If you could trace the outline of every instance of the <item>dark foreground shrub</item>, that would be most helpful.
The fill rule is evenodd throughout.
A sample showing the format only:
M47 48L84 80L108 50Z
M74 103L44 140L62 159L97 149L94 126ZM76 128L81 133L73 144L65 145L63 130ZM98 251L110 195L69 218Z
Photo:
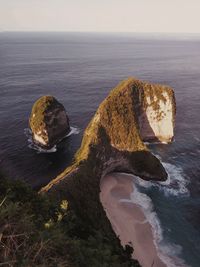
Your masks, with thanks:
M36 267L34 266L59 267L124 267L139 266L137 262L130 259L130 248L123 252L120 246L113 245L112 239L109 238L109 234L102 231L90 227L86 221L81 219L74 210L69 207L67 200L63 200L59 203L55 200L46 195L42 196L23 183L17 181L13 182L0 176L0 266L5 266Z

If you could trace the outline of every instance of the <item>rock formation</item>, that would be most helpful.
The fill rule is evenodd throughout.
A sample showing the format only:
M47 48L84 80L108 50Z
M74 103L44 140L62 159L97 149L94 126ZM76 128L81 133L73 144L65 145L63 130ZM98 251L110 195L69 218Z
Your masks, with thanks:
M56 144L68 134L70 130L69 121L68 117L66 113L65 109L62 104L57 101L53 96L43 96L37 100L33 106L31 114L29 121L30 127L32 131L33 139L40 146L48 149L52 147Z
M146 83L136 82L135 87L137 98L135 105L138 118L138 121L140 132L141 137L143 141L168 143L172 141L174 136L174 128L176 107L174 93L172 89L168 86L154 85Z
M85 131L80 148L75 155L74 163L55 179L42 189L41 192L47 191L60 193L61 198L66 196L73 201L81 212L87 213L95 207L99 206L98 215L102 212L99 200L99 185L101 178L110 172L117 171L131 173L140 177L146 180L163 181L167 179L167 174L164 168L158 159L151 153L143 142L143 140L160 140L168 141L172 139L175 113L175 104L173 90L166 86L154 85L146 83L131 78L120 83L101 104ZM167 120L167 127L172 130L166 133L162 128ZM94 213L93 215L91 219L95 218Z
M54 195L60 200L67 199L76 211L80 218L88 223L92 229L101 229L109 238L109 234L114 235L111 225L100 202L99 196L101 179L111 172L122 172L131 173L145 180L159 181L163 181L167 179L167 174L164 168L160 162L147 148L143 141L160 141L169 142L173 137L173 132L175 116L175 100L173 90L166 86L148 84L137 80L133 78L131 78L120 83L116 88L112 90L108 96L100 105L91 121L85 131L80 149L76 153L73 164L47 185L41 189L40 193L49 192Z

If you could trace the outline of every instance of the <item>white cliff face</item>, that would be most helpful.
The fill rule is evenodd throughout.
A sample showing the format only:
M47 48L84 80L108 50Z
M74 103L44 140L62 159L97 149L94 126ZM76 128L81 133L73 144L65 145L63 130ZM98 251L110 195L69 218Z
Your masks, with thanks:
M164 143L168 143L172 141L174 134L174 115L175 103L174 99L173 94L169 94L167 87L162 93L162 97L155 95L153 97L147 96L145 100L146 105L139 117L140 132L141 136L144 141L156 141Z
M48 134L46 130L44 129L42 130L40 130L35 133L33 133L33 137L36 142L43 145L43 146L47 146L48 142Z
M46 146L47 144L46 140L43 138L44 137L39 134L34 134L34 140L38 143L42 144L42 145Z

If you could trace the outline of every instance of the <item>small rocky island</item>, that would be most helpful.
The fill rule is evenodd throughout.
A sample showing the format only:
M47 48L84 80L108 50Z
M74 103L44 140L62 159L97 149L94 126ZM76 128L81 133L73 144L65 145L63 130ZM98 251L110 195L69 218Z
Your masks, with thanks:
M41 147L46 149L50 149L66 136L70 131L69 119L67 115L66 111L63 105L57 101L55 97L51 96L43 96L37 100L33 106L31 114L29 121L30 127L32 131L33 140Z

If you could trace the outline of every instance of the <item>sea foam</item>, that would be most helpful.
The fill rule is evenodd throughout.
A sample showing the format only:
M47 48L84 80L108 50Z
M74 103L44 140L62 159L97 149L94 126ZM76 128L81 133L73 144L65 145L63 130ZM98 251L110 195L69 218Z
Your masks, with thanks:
M25 127L24 132L27 138L28 142L28 147L31 149L36 150L38 154L41 153L55 153L57 150L57 145L55 145L50 149L46 149L42 148L36 144L33 140L32 136L32 132L30 128L26 128ZM70 131L62 140L72 135L75 135L80 133L80 129L76 127L72 127L71 125L70 130Z
M183 260L178 257L181 252L181 246L174 244L169 243L164 240L162 227L159 219L156 212L155 213L153 204L152 200L145 193L141 193L138 188L137 186L137 182L134 182L134 191L131 195L131 202L139 206L143 212L147 220L150 224L152 228L152 231L154 239L154 243L156 247L158 254L158 255L163 262L169 267L186 267L186 265Z
M154 182L146 181L141 179L137 179L137 184L145 188L156 187L160 190L167 196L171 195L179 197L183 196L184 197L188 197L190 194L188 189L187 186L189 182L185 176L183 171L181 167L176 166L170 163L162 162L163 165L168 175L168 179L164 182Z
M148 189L146 188L157 187L167 197L174 196L172 197L184 196L188 197L189 193L187 186L188 182L186 180L182 169L172 164L163 162L163 164L168 174L168 179L164 182L155 182L145 181L138 177L132 175L133 181L133 185L134 190L131 194L130 199L121 199L120 202L130 202L135 204L140 207L147 220L151 226L154 239L154 243L157 249L158 255L163 262L169 267L188 267L184 261L179 256L182 250L181 246L167 242L163 236L163 232L161 224L157 214L154 210L154 206L151 198L141 191L142 188Z

